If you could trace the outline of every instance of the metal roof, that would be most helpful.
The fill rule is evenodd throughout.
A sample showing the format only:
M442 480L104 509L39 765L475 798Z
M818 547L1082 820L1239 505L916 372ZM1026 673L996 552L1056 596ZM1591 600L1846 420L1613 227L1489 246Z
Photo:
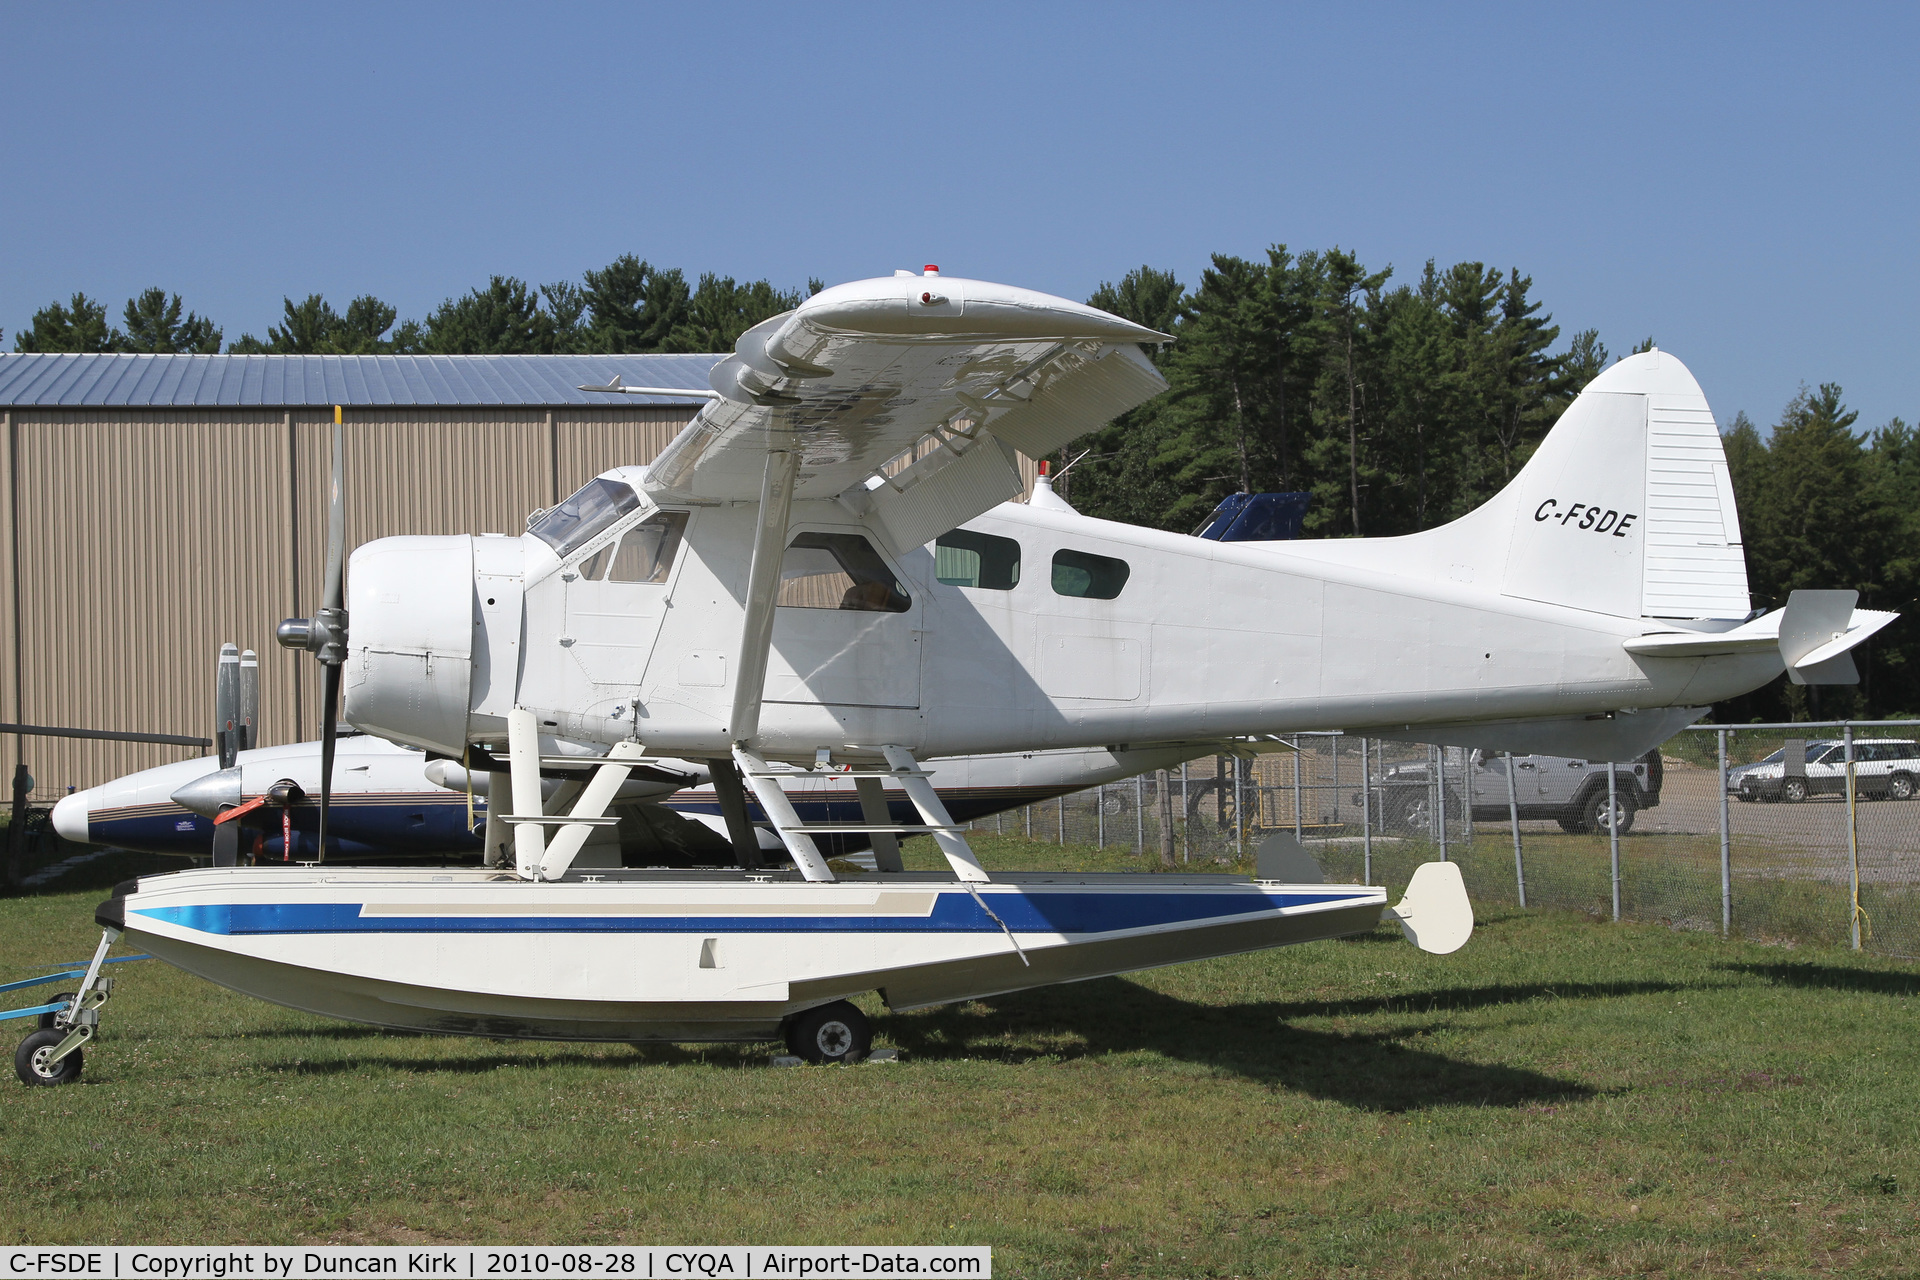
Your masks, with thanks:
M0 353L0 407L327 406L517 406L686 404L686 399L579 391L580 383L607 384L616 374L630 386L707 388L709 369L723 357L710 354L534 355L185 355Z

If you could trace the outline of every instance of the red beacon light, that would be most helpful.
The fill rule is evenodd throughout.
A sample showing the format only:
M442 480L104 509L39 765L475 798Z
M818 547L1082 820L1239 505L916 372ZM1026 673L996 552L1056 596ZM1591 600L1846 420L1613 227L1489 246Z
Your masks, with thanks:
M923 266L923 275L928 276L936 276L940 274L940 269L937 264L927 264Z

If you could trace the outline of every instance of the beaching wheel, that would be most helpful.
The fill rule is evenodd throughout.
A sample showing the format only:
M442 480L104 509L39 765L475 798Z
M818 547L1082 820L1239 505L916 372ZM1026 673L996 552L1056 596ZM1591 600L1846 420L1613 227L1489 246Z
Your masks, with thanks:
M20 1043L15 1055L16 1074L23 1083L32 1086L47 1086L67 1084L78 1081L82 1072L82 1052L77 1049L56 1062L49 1061L53 1050L66 1038L67 1032L58 1028L35 1030Z
M857 1062L865 1057L871 1046L871 1024L857 1007L846 1001L839 1001L793 1015L785 1029L787 1045L794 1054L811 1063L824 1065Z

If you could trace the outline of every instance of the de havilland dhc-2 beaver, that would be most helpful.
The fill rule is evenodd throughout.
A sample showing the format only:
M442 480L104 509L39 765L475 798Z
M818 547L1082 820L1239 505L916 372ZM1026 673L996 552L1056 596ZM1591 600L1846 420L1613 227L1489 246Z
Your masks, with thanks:
M77 993L15 1058L23 1080L63 1082L99 1018L101 961L121 934L166 962L261 999L376 1026L492 1036L641 1041L773 1038L814 1062L858 1059L871 1030L849 997L875 991L895 1011L1372 929L1389 910L1383 888L1206 875L987 874L921 763L938 758L1088 748L1149 749L1313 729L1607 759L1638 755L1722 700L1776 677L1829 684L1854 679L1849 650L1894 616L1855 608L1853 592L1795 592L1783 609L1751 617L1738 519L1715 421L1695 380L1673 356L1653 350L1620 360L1586 387L1510 483L1479 509L1443 527L1397 538L1253 543L1212 542L1019 503L1018 453L1041 458L1165 388L1139 346L1169 337L1073 301L929 270L832 287L748 331L712 372L706 405L652 464L607 471L514 536L393 537L358 547L346 595L339 425L323 609L281 625L280 640L324 664L320 829L328 819L338 691L347 723L367 733L490 771L485 864L472 868L210 867L129 881L96 911L104 936ZM739 855L736 867L695 870L581 866L582 852L628 778L663 757L706 764ZM1442 953L1463 944L1473 922L1456 867L1426 863L1392 912L1417 945ZM836 873L819 841L850 834L930 835L948 870ZM794 767L851 776L867 805L859 822L806 820L780 787ZM762 863L745 811L751 790L792 864ZM918 821L893 821L881 787L904 791Z

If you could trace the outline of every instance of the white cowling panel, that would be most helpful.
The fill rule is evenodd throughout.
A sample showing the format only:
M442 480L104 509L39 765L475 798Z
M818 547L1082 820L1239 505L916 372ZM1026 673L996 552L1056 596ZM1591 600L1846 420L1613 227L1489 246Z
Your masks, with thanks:
M471 537L389 537L361 546L351 557L348 579L350 646L344 673L347 720L366 731L410 745L459 754L465 744L471 685L474 620L474 561Z

